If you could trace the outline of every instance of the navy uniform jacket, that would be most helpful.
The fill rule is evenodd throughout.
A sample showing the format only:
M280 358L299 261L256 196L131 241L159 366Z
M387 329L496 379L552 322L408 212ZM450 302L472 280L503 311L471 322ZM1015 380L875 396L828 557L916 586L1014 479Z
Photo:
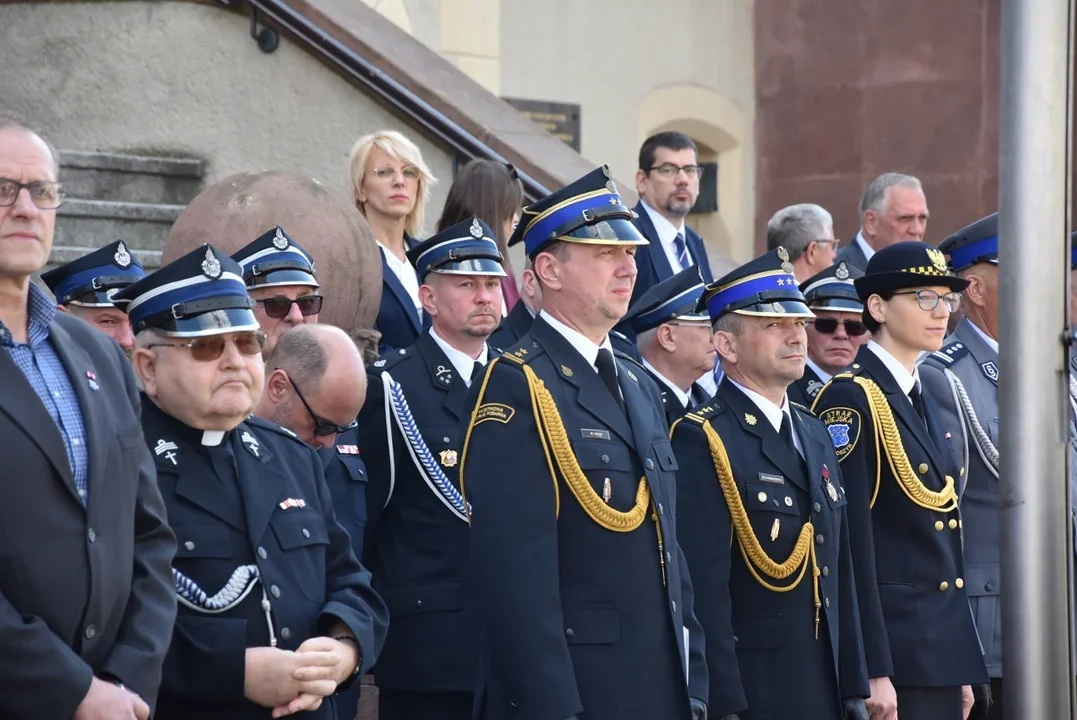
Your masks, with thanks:
M829 429L839 459L850 505L848 512L869 677L892 676L894 685L912 687L950 687L987 682L987 675L968 600L962 555L959 511L932 511L914 503L896 478L887 459L876 454L875 427L865 393L854 377L869 379L878 386L891 409L900 442L909 463L911 486L935 493L943 490L945 477L958 478L960 469L947 443L934 399L924 391L922 396L931 431L924 424L888 369L868 346L862 346L850 371L838 375L819 393L813 410ZM880 438L880 453L885 453L885 443Z
M487 339L490 346L498 348L505 348L515 345L529 330L534 319L521 299L503 320L499 328Z
M256 565L261 579L246 597L221 614L205 614L181 603L166 663L156 718L262 719L271 717L271 709L258 706L244 699L245 649L270 645L270 630L261 604L264 592L272 610L272 626L278 649L294 650L311 637L326 635L340 620L354 633L362 651L362 669L371 667L383 642L387 621L385 606L369 586L369 575L352 555L349 538L337 522L316 452L275 424L252 416L228 433L220 446L208 448L201 445L202 432L180 423L146 399L141 417L147 445L154 451L159 483L179 546L173 568L199 586L209 596L219 593L240 566ZM335 718L335 703L329 698L310 718Z
M430 327L430 318L424 310L421 318L416 311L414 302L403 285L389 266L385 254L385 250L379 246L381 257L383 281L379 310L373 327L381 334L378 347L380 355L386 355L398 348L404 348L413 344L426 327ZM408 250L416 244L416 240L406 235L405 244Z
M843 699L869 696L846 513L846 500L837 459L825 428L806 409L791 404L791 413L804 453L803 459L783 441L754 403L727 379L710 402L688 413L673 429L672 445L681 467L678 473L680 540L694 581L697 614L705 632L710 683L709 714L714 717L750 709L750 718L841 718ZM796 589L785 592L769 591L754 578L742 554L745 550L731 523L731 513L718 477L703 423L709 423L721 438L740 500L759 546L775 562L783 564L793 551L804 524L810 521L820 583L818 639L811 561ZM763 576L770 584L785 588L793 585L800 568L789 579L777 580Z
M999 439L998 408L998 355L975 330L968 319L963 319L939 351L928 356L920 366L920 375L924 391L938 402L942 425L959 445L959 467L967 471L958 478L964 541L965 582L990 676L1002 676L1002 638L1000 597L1000 541L999 488L997 449ZM974 427L945 371L953 373L964 389L986 443L977 442Z
M484 625L483 657L479 669L479 716L491 720L560 720L576 714L584 720L686 720L691 717L690 696L704 701L707 695L702 633L693 613L691 585L677 539L675 473L677 465L668 440L656 388L635 366L618 356L619 383L628 411L627 419L591 365L540 316L512 353L507 353L487 370L484 383L472 386L472 397L482 391L462 460L462 483L472 507L471 564ZM559 454L578 463L577 488L596 513L633 509L643 478L652 493L641 523L633 530L611 531L593 519L559 471L555 481L537 428L524 368L532 370L550 392L568 439Z
M67 373L81 409L89 452L88 505L83 504L76 489L62 436L48 411L7 352L0 347L0 458L5 465L0 480L4 501L0 505L0 717L10 720L69 718L83 699L95 674L121 680L153 707L177 607L169 570L176 547L139 425L139 396L130 365L115 342L77 317L57 311L49 328L50 340Z
M811 367L810 365L805 365L804 373L802 377L791 384L787 390L788 397L791 402L797 403L807 408L810 408L816 396L825 384Z
M400 385L419 432L431 454L431 460L458 491L459 426L470 414L465 383L428 331L412 347L395 351L369 367L367 398L359 418L360 445L370 475L367 498L368 518L364 554L377 588L390 610L391 628L375 672L378 687L409 691L474 692L480 630L474 608L466 609L464 580L468 550L468 526L465 512L458 516L448 508L446 498L431 487L420 471L394 416L390 413L388 434L384 372Z
M359 447L359 431L357 427L346 432L338 434L334 446L317 450L323 464L326 483L332 498L337 521L350 535L353 552L357 558L363 558L363 541L367 518L367 504L366 497L369 478Z
M672 427L673 423L680 418L692 407L702 404L708 399L706 391L697 383L693 383L689 395L689 403L687 407L681 405L680 399L674 394L664 380L653 373L646 367L642 365L636 366L651 378L659 392L662 404L663 411L668 427Z

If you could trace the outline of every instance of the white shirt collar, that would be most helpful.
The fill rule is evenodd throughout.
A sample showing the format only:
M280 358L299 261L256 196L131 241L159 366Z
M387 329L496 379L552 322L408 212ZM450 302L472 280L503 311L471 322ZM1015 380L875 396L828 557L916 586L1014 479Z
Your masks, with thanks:
M679 233L687 240L685 232L685 226L683 218L679 226L675 226L665 217L655 210L649 207L647 203L641 199L640 203L648 214L654 226L659 238L664 246L672 245L677 234Z
M858 231L855 241L859 244L862 251L865 257L865 260L870 260L876 251L870 246L864 238L861 232Z
M776 432L780 432L783 417L789 416L795 448L803 457L803 449L792 418L787 395L783 396L781 407L776 405L770 400L738 383L726 375L725 379L746 395L757 407L767 419Z
M682 390L660 372L643 356L642 364L656 377L664 383L680 402L682 406L688 408L690 401L690 395Z
M607 333L601 344L597 345L582 334L560 321L544 310L539 315L554 329L565 338L596 371L595 363L600 349L609 349L612 353L612 346Z
M419 297L419 283L417 274L413 266L409 263L403 262L380 241L376 241L383 253L389 268L399 280L411 298L416 309L421 317L422 307Z
M823 370L809 357L806 360L807 365L813 370L818 377L824 384L830 381L834 377Z
M999 352L999 345L997 341L989 336L973 322L969 319L969 324L997 355Z
M472 372L476 361L486 366L488 360L488 346L484 344L479 357L474 359L465 353L453 347L440 337L432 327L429 334L444 353L465 383L470 386Z
M866 346L875 353L888 369L897 382L904 395L908 395L919 380L918 367L911 373L888 351L872 339Z

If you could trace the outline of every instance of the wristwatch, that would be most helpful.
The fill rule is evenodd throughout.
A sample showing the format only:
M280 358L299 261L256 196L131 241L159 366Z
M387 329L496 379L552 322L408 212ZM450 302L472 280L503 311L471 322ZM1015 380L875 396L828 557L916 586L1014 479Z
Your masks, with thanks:
M362 663L362 649L357 640L354 636L346 635L343 635L332 638L336 641L351 644L357 649L357 661L351 677L355 677L359 674Z

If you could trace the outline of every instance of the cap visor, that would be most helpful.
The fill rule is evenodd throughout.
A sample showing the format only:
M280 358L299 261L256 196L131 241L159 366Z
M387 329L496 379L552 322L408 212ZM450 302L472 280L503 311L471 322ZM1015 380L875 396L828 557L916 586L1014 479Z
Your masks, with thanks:
M645 245L649 242L629 219L615 217L578 228L558 239L568 242L587 244L595 244L612 245L616 244L639 245Z
M306 271L288 268L284 268L266 273L243 278L247 287L254 288L295 285L308 286L316 288L320 286L314 276Z
M737 314L751 316L784 318L789 317L814 318L815 316L803 301L796 300L779 300L774 302L764 303L757 303L744 308L732 311Z
M499 261L487 258L474 258L468 260L449 262L430 269L430 272L442 274L491 276L503 277L507 276L502 265Z
M230 309L216 310L177 320L172 320L152 328L170 337L197 337L248 331L261 330L252 310L244 308L232 308Z
M854 313L861 314L864 308L863 304L855 300L843 298L825 298L812 303L810 309L813 310L823 310Z

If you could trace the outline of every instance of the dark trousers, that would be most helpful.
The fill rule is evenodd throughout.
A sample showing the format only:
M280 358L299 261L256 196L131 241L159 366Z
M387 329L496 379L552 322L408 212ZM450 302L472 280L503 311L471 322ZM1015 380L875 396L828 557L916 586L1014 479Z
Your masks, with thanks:
M379 720L471 720L473 707L473 694L454 692L416 692L379 689Z
M914 720L962 720L962 687L931 688L895 686L897 698L898 714L902 720L906 718Z
M988 720L1002 720L1003 716L1003 710L1002 706L1003 698L1003 682L1002 678L991 678L990 683L992 698L992 702L988 710L986 715L980 715ZM973 716L977 715L979 708L974 708Z

